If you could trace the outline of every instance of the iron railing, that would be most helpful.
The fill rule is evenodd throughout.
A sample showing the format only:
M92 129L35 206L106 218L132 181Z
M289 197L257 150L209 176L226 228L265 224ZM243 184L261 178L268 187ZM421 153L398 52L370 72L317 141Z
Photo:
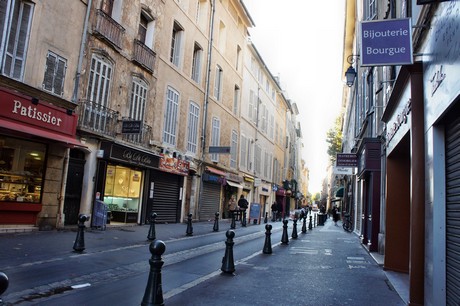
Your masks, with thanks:
M79 127L82 129L106 136L115 137L117 133L117 125L119 113L104 106L87 100L82 100L79 105Z
M97 10L96 15L97 20L96 21L96 26L94 30L115 46L120 49L122 48L122 36L125 30L125 29L107 14L101 10Z
M123 134L121 139L127 142L128 142L146 147L149 147L149 143L152 138L152 127L143 123L141 123L141 128L140 133L132 134ZM127 118L123 118L123 120L132 120L134 119Z
M154 69L156 55L155 52L148 47L142 42L136 39L134 41L134 53L133 60L149 71L151 73L153 73Z

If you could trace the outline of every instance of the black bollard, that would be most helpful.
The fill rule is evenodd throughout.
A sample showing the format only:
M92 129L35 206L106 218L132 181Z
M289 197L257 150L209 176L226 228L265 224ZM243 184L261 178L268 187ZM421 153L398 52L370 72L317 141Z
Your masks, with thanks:
M155 222L155 218L156 220L157 214L153 212L152 212L150 216L150 227L149 232L147 238L148 240L152 241L156 239Z
M88 221L89 217L83 214L80 214L78 218L78 227L76 239L74 243L73 249L77 252L83 252L85 249L84 233L85 227L84 222Z
M308 229L311 230L312 230L312 217L310 214L309 220L309 224Z
M292 239L296 239L298 238L297 229L297 218L294 218L293 223L292 236L291 234Z
M268 224L265 227L266 231L265 235L266 235L265 239L265 243L263 249L263 254L271 254L272 252L271 239L271 235L272 225Z
M268 223L268 212L265 213L264 223Z
M231 214L232 216L231 224L230 228L233 229L237 228L236 227L235 218L235 214L232 210Z
M221 271L224 273L232 274L235 270L233 254L233 246L234 244L233 239L235 235L234 231L230 230L229 229L226 233L227 240L225 241L226 247L225 254L222 260L222 264Z
M150 267L150 271L147 284L143 298L141 304L143 306L164 305L163 295L162 290L162 284L161 269L164 263L161 256L165 251L165 243L160 240L155 240L150 243L149 250L152 255L149 261Z
M305 234L306 232L307 234L306 220L307 216L305 214L303 217L303 223L301 232Z
M283 221L283 229L281 241L281 244L286 245L289 243L288 232L288 220L286 219L284 220Z
M193 236L193 232L192 219L192 214L189 214L188 217L187 227L186 232L186 236Z
M215 232L219 231L219 222L218 224L219 216L219 212L216 212L215 215L215 220L213 228L214 233Z
M243 210L242 215L242 219L241 221L242 227L246 227L246 210Z
M0 305L6 305L8 304L4 304L2 299L1 296L7 289L9 285L9 281L7 276L5 273L1 272L0 273Z

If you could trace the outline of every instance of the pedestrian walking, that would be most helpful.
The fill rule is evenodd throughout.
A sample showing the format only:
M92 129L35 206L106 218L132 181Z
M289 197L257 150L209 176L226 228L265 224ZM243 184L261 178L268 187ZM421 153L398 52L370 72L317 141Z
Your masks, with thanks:
M339 214L338 207L339 206L335 205L332 210L332 215L335 226L339 226L337 224L339 218Z
M228 202L228 209L230 213L230 218L232 218L233 217L235 212L237 208L237 206L236 195L232 194Z
M276 220L278 209L278 205L275 200L271 206L272 218L272 222L275 222Z
M248 201L245 199L243 194L241 194L240 198L238 201L238 206L241 212L241 219L243 226L246 226L246 210L248 207Z

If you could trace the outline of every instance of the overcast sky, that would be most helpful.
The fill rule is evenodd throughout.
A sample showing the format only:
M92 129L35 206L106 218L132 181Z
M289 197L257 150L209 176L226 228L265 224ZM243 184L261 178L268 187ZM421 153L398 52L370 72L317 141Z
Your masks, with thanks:
M301 123L304 147L303 157L310 172L310 187L309 191L313 194L321 190L321 183L326 174L326 170L328 163L326 136L327 131L333 127L335 119L340 113L343 85L342 66L345 7L345 0L243 0L256 26L249 30L252 41L273 75L280 77L281 85L286 92L287 97L297 104L300 113L298 119Z

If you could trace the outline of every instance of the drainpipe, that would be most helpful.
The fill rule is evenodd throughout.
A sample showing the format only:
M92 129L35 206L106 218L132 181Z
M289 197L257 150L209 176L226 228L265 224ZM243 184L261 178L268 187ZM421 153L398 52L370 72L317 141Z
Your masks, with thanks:
M56 221L56 228L63 228L65 223L64 206L65 197L66 185L68 174L69 159L70 153L70 148L66 148L63 164L63 168L61 178L61 183L60 194L58 199L59 203L59 208L58 217Z
M89 17L92 4L92 0L88 0L88 1L84 25L82 36L82 40L80 48L78 63L75 79L74 91L71 100L74 103L78 103L78 97L79 83L81 74L82 60L83 62L84 52L86 47L86 43L87 31L89 21Z
M208 52L206 68L206 81L204 102L203 113L202 135L201 138L201 154L200 177L201 178L204 171L205 152L206 142L207 117L208 113L208 109L210 86L211 60L213 39L214 26L215 6L215 0L211 1L211 12L209 30ZM199 191L199 197L197 200L198 202L202 198L203 188L202 184L200 184ZM200 205L196 205L197 209L199 214Z

